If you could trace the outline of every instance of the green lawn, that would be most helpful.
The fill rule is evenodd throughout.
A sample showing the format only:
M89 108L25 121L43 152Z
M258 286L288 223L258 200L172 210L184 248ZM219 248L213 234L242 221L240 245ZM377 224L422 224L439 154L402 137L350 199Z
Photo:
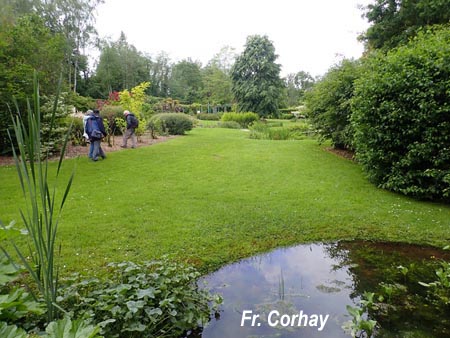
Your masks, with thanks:
M246 131L214 128L197 128L185 136L151 146L109 153L107 160L94 163L84 158L65 160L64 173L67 178L72 167L76 166L76 176L61 219L59 237L62 245L61 258L68 271L101 271L107 262L128 260L143 261L166 254L175 259L190 262L207 271L229 262L277 247L307 242L357 238L420 243L441 246L450 243L450 205L420 202L378 189L367 181L358 165L325 151L314 140L292 141L250 140ZM23 202L14 167L0 167L0 219L7 224L13 219L19 220L18 209Z

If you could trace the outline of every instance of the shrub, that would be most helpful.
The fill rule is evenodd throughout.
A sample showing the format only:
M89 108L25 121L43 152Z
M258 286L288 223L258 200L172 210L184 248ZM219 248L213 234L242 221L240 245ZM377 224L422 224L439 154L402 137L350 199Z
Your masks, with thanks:
M70 130L70 140L73 146L74 145L84 145L86 144L86 140L83 136L84 132L84 127L82 118L79 118L75 117L73 118L68 118L64 119L63 123L68 127L72 124L72 126Z
M266 123L262 122L258 122L253 124L249 127L250 131L250 138L255 139L280 140L300 140L312 134L311 127L308 123L304 123L287 126L283 126L283 123L275 122L270 122Z
M196 114L197 119L202 120L206 120L219 121L221 118L223 114L221 113L198 113L200 114Z
M305 94L306 114L310 117L313 124L322 140L330 139L335 148L346 149L353 149L353 142L354 132L350 120L352 112L351 105L351 101L353 97L354 81L359 77L358 72L359 64L357 61L345 60L342 63L329 70L321 81L317 82L312 89Z
M294 119L296 117L291 113L285 113L281 114L279 118L285 120L287 120Z
M123 112L124 110L122 106L112 105L106 105L102 107L101 112L101 116L106 119L107 119L109 128L111 135L120 135L122 132L121 127L116 123L116 119L119 118L119 119L123 119Z
M179 135L183 135L187 131L191 130L193 127L193 120L188 115L181 113L162 113L153 116L150 120L148 126L150 130L158 132L162 134Z
M356 81L353 120L356 132L355 141L357 157L362 164L370 179L383 188L424 199L442 199L450 201L450 84L450 27L421 33L407 45L390 51L387 55L375 54L367 60L364 70L365 75Z
M289 129L281 127L272 127L265 123L259 122L253 124L250 128L250 133L249 137L253 139L281 140L286 140L290 139L290 133Z
M221 128L236 129L240 129L242 128L240 124L234 121L227 121L225 122L219 122L218 127Z
M103 281L96 279L79 281L71 280L60 297L66 309L71 309L72 314L89 318L96 323L100 323L103 328L101 333L106 337L119 337L123 338L134 337L183 337L188 330L192 330L204 325L209 321L211 313L210 304L214 310L221 301L220 297L211 295L205 290L198 290L197 279L200 275L194 268L171 262L164 258L160 261L148 262L140 265L129 262L109 264L112 275L111 279Z
M246 128L252 123L259 120L259 115L255 113L251 112L238 113L234 112L230 112L228 113L224 113L222 116L221 121L224 122L234 121L240 124L242 128Z

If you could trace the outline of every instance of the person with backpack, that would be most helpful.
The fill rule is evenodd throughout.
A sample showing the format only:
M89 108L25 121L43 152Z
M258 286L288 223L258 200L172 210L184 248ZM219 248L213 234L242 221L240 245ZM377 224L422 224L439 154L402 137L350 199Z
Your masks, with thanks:
M123 143L121 147L123 148L127 148L127 142L130 137L132 142L131 148L136 148L136 137L135 130L138 126L139 125L139 121L134 114L133 114L127 110L125 110L123 114L124 114L126 122L126 130L123 136Z
M86 121L85 130L89 137L91 143L90 147L89 156L93 161L97 161L99 156L105 160L106 156L101 146L101 139L107 135L103 122L102 118L100 117L100 113L98 109L94 109L93 113L89 117Z

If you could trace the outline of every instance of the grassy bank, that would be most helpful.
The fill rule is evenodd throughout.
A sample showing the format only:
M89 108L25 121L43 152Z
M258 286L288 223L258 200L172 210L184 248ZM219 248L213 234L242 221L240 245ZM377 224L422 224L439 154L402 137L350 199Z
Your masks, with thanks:
M65 160L64 173L69 176L72 167L76 165L76 176L61 220L59 236L62 246L61 259L67 270L92 271L105 266L108 262L129 260L142 261L166 254L175 259L191 262L208 271L228 262L276 247L314 241L329 241L354 238L409 242L442 246L450 242L450 206L413 200L378 189L366 181L359 165L325 151L313 140L289 141L250 140L246 131L199 127L183 137L147 147L110 153L107 160L93 163L84 158ZM0 167L0 218L5 224L14 219L19 220L18 209L23 202L14 167Z

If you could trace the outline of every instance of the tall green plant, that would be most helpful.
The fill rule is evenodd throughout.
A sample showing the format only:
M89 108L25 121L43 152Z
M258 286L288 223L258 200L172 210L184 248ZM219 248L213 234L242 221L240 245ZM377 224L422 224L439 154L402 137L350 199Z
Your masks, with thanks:
M27 125L19 111L17 115L12 117L15 139L19 150L18 154L13 145L13 152L17 171L26 205L24 210L20 210L22 220L26 228L29 241L29 250L28 254L12 240L13 247L34 281L46 304L48 322L52 321L55 317L57 309L56 300L58 285L58 273L55 261L56 237L60 215L70 189L73 180L74 172L70 177L64 191L62 198L57 197L57 182L70 132L67 133L61 152L57 167L54 183L50 186L49 179L48 156L42 156L41 143L41 117L38 79L35 71L34 78L33 108L28 101ZM57 109L58 95L56 97L50 127L50 131L55 125L55 113ZM13 137L9 134L11 144L13 144ZM31 257L32 262L30 263L26 256ZM6 248L1 249L7 254Z

